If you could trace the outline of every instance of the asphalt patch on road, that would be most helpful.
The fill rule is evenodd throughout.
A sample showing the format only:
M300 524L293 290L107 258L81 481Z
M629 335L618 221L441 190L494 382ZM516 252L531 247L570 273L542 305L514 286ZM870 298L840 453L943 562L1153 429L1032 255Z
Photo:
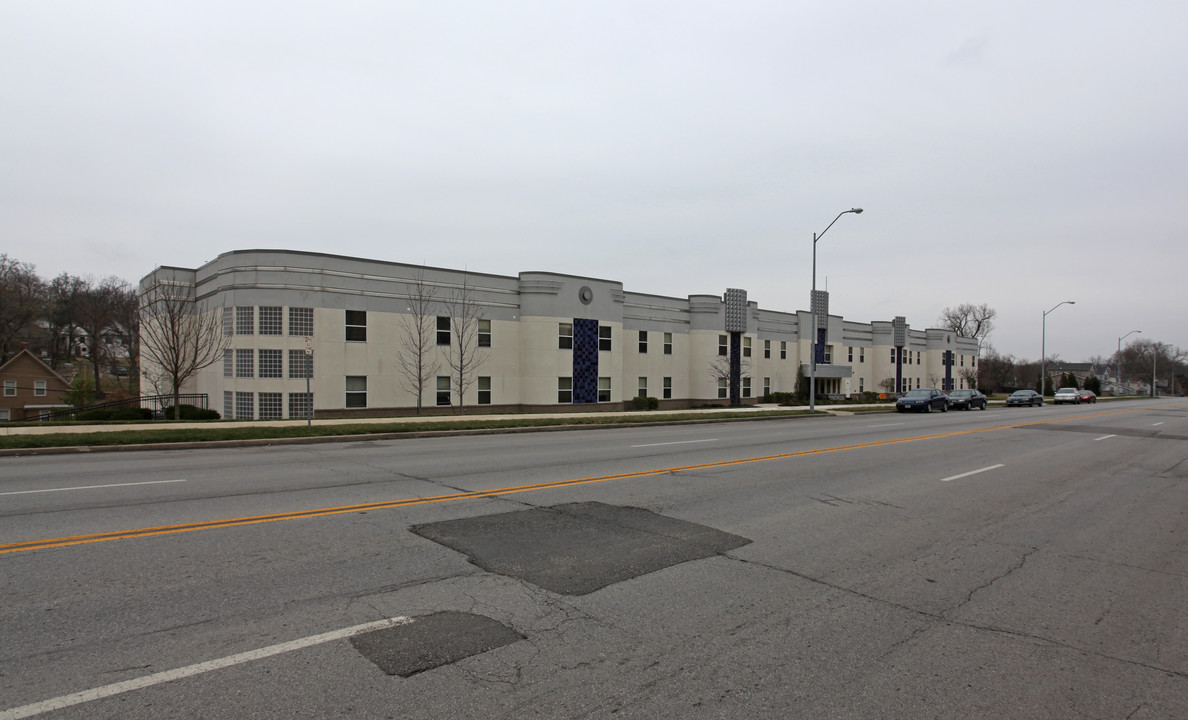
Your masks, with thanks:
M470 657L525 639L521 634L488 617L456 611L444 611L416 618L410 623L353 636L350 640L355 649L389 675L406 677Z
M475 565L487 571L517 578L561 595L585 595L621 581L631 579L678 564L714 556L749 544L751 540L698 524L660 515L642 508L617 506L594 502L584 502L413 526L412 532L464 554Z

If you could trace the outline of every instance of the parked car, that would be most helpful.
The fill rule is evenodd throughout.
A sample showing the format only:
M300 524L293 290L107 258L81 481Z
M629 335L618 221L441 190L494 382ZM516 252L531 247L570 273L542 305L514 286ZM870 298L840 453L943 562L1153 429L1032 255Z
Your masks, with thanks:
M1096 403L1097 397L1095 393L1089 390L1081 389L1079 393L1080 402L1091 403Z
M1057 390L1054 395L1053 400L1054 404L1061 404L1065 403L1076 404L1080 404L1080 397L1079 392L1076 388L1066 387Z
M988 401L986 396L978 390L970 389L963 389L951 392L948 396L948 406L952 409L986 409Z
M1043 398L1040 394L1033 390L1018 390L1010 395L1007 399L1006 404L1008 406L1022 405L1032 406L1036 405L1043 406Z
M940 390L933 388L918 388L907 392L896 401L896 412L916 411L929 412L936 410L947 413L948 405L948 399Z

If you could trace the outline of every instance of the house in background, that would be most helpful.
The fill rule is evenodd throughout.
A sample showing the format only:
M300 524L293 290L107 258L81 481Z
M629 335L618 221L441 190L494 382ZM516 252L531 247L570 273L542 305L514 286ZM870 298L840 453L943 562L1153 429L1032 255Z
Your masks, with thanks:
M19 352L0 368L0 421L39 420L53 411L70 407L64 400L71 388L68 381L29 351L27 347L23 347Z

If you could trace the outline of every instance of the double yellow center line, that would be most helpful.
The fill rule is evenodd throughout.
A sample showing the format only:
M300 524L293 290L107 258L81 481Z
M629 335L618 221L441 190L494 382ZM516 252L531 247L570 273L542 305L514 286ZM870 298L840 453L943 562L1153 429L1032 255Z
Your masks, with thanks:
M35 540L0 545L0 554L111 541L326 516L498 496L683 472L713 469L748 464L957 436L1147 410L1152 408L1141 408L1106 412L1067 418L1013 424L846 445L706 463L591 477L432 496L244 517Z

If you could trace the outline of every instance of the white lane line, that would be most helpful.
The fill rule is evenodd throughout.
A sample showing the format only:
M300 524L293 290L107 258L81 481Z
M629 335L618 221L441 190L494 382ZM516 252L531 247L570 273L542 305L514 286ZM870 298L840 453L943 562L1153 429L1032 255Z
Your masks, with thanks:
M1117 436L1113 434L1109 434L1096 438L1095 437L1095 441L1099 441L1115 437Z
M985 472L1003 467L1004 467L1004 464L998 464L980 469L967 472L942 479L941 482L947 482L963 478Z
M879 424L867 426L869 428L887 427L898 426L905 424L906 423L889 423L885 424Z
M1153 423L1153 426L1158 426L1164 424L1163 420L1159 422Z
M354 626L270 646L184 667L166 671L6 710L0 711L0 720L16 720L164 683L320 644L374 630L411 623L413 619L406 617L396 617Z
M146 485L187 482L185 479L175 479L173 480L149 481L111 484L54 488L34 490L18 491L0 492L0 496L40 493L65 491L82 490Z
M710 442L718 441L718 439L713 439L694 440L686 441L679 441L647 444L635 445L629 446L632 448L637 448L661 446Z

